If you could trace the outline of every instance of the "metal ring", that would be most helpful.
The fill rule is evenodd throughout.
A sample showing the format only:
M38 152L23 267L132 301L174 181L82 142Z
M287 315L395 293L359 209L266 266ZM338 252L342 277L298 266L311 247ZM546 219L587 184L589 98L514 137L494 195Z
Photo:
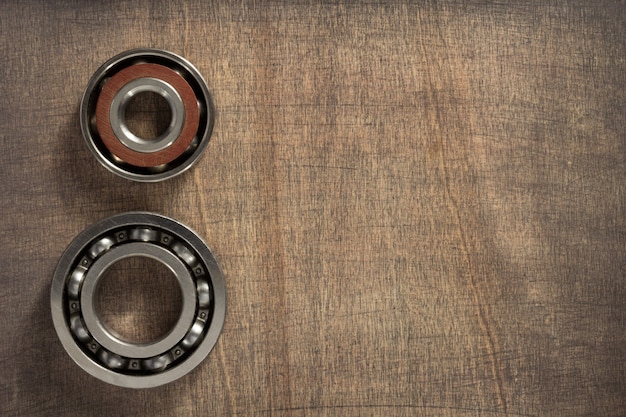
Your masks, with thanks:
M100 255L87 271L82 287L80 299L81 310L85 324L97 342L110 351L123 357L148 358L157 355L169 349L185 336L195 317L197 301L195 284L185 264L169 250L151 243L141 242L132 242L127 244L113 247L101 256ZM105 327L96 311L95 298L102 277L108 268L121 259L136 256L145 256L161 262L169 268L176 278L182 293L183 305L180 317L172 329L162 338L153 342L140 344L130 343L113 334Z
M177 91L169 84L162 80L154 78L140 78L129 82L120 89L114 97L110 106L110 125L117 139L124 145L132 150L139 152L156 152L164 149L171 145L180 136L185 118L184 104ZM127 126L125 112L129 101L138 93L149 92L157 93L167 101L171 111L171 119L168 128L157 138L153 140L148 140L135 136Z
M73 360L88 373L106 382L123 387L142 388L158 386L172 381L188 373L206 357L218 339L225 318L226 292L222 273L209 248L194 232L174 220L156 214L135 212L117 215L96 223L78 235L62 255L54 274L51 290L51 309L55 329L63 346ZM162 261L175 273L183 294L183 310L177 324L166 336L152 343L136 344L124 341L107 331L101 323L93 304L94 294L97 290L99 279L109 266L118 260L132 256L148 256Z
M81 102L80 117L81 129L89 149L103 166L118 175L131 180L149 182L160 181L182 173L195 163L208 144L213 126L213 107L206 83L196 68L184 58L170 52L156 49L136 49L119 54L102 65L94 74L88 84ZM157 140L146 140L133 135L127 127L123 113L130 94L150 90L164 97L172 110L172 119L167 130Z

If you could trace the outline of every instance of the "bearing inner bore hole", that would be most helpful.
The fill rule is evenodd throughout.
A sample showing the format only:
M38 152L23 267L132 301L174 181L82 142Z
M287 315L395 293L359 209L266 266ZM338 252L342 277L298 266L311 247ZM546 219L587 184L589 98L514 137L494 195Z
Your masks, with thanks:
M122 259L112 265L105 271L95 292L95 308L101 322L110 333L120 339L130 343L146 343L153 342L162 338L174 327L182 312L182 294L175 276L164 264L154 259L142 256L135 256Z
M128 100L125 110L125 123L129 130L137 137L147 140L155 140L165 132L171 123L172 115L170 105L164 97L157 93L149 91L144 91L136 94Z

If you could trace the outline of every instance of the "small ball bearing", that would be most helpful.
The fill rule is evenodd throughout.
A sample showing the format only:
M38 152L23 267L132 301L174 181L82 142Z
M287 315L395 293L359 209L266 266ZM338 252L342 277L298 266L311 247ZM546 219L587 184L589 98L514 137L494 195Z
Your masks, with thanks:
M174 220L156 214L135 212L117 215L96 223L78 235L63 254L55 270L51 290L51 306L53 322L62 345L74 361L88 373L106 382L123 387L144 388L158 386L182 377L198 365L210 352L217 340L224 322L226 305L226 291L222 273L209 248L194 232ZM119 260L137 255L161 261L174 273L182 294L182 311L176 324L164 337L149 343L131 343L115 335L104 326L95 307L95 294L101 279L108 268Z
M207 146L213 126L213 112L210 96L206 83L196 68L184 58L170 52L156 49L138 49L128 51L114 57L102 65L94 74L89 82L82 99L80 113L80 122L83 135L89 148L103 166L116 174L131 180L149 182L160 181L182 173L194 163ZM147 139L136 136L128 127L125 116L128 103L138 94L147 92L156 93L165 99L170 108L171 119L165 131L154 139Z

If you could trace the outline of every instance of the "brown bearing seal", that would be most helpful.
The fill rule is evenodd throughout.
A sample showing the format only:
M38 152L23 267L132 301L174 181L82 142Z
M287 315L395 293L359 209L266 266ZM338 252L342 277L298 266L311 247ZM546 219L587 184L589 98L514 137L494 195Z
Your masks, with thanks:
M169 68L162 65L150 63L141 63L124 68L110 78L104 85L98 97L96 107L96 126L102 142L112 154L129 164L140 167L152 167L170 163L183 154L189 147L197 133L200 118L198 105L195 93L190 85L181 75ZM133 150L124 145L117 137L112 128L109 113L112 101L122 87L133 80L146 77L159 79L171 85L178 93L183 103L185 112L183 126L181 132L171 145L159 151L146 153Z

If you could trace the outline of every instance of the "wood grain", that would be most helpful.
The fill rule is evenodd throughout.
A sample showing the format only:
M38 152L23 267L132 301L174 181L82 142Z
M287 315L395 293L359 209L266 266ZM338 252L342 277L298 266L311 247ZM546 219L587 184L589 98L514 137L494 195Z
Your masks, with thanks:
M7 416L228 415L275 416L622 416L626 414L626 187L626 9L623 1L418 2L184 2L84 2L58 0L0 3L0 193L1 282L0 413ZM214 351L196 371L166 387L137 391L108 386L85 374L65 355L51 324L48 299L52 272L63 250L79 231L102 217L129 210L148 210L174 217L194 228L210 245L224 268L229 296L226 326ZM103 61L124 50L144 46L168 49L189 59L207 79L218 112L212 139L202 160L187 174L159 184L133 184L103 170L83 143L78 123L78 102L90 76Z

